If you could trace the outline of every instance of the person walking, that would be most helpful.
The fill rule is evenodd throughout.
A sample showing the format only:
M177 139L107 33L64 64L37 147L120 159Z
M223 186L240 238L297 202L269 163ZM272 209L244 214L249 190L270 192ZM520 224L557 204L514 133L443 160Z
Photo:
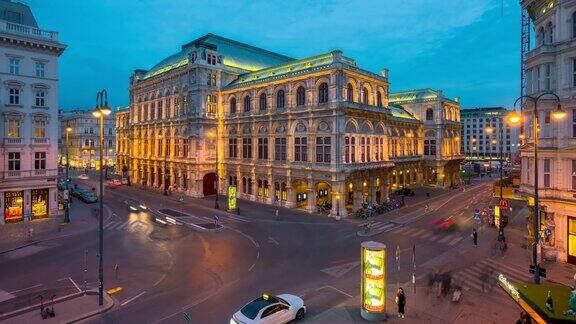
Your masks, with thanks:
M478 245L478 234L475 228L474 227L472 235L473 239L474 246L477 247Z
M403 289L403 288L400 287L397 292L396 299L396 301L398 309L398 317L400 318L404 318L406 299Z

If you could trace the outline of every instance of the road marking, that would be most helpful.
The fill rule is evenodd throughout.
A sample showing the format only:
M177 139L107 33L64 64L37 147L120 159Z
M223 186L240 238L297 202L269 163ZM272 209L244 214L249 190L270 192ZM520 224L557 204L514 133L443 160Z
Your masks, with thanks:
M432 232L427 232L429 233L422 235L424 236L419 237L422 239L426 239L435 234Z
M42 284L39 284L25 288L9 292L9 294L13 294L24 291L35 288L42 286Z
M411 234L410 236L414 237L418 237L419 236L428 230L426 229L420 229L420 230L416 232Z
M435 241L443 235L440 234L438 234L434 236L429 238L428 240L431 241Z
M277 245L279 245L279 242L274 239L274 238L269 236L268 241L270 243Z
M124 306L126 305L132 301L140 297L146 293L146 291L142 291L141 293L127 300L120 304L120 306Z
M116 224L116 222L111 222L104 224L103 228L106 229L110 227L111 226Z
M404 228L399 228L397 229L392 231L391 233L394 234L398 234L404 230Z
M457 237L448 243L449 246L453 246L462 240L464 238L461 236L459 236Z
M416 231L418 231L418 228L412 228L408 229L406 232L402 233L405 235L409 235L415 232Z
M255 266L259 258L260 252L259 254L259 249L257 252L257 257L253 264L251 266L248 271L251 272L252 270Z
M345 274L353 269L361 263L359 261L355 261L336 266L323 269L321 271L333 277L338 278L342 277Z
M334 290L344 295L350 297L348 298L353 298L353 296L335 287L326 285L328 286L324 286L317 289L317 291L319 291L325 288L329 288Z
M446 243L452 239L454 238L454 236L458 235L458 233L454 233L454 234L447 235L447 236L438 241L438 243L442 243L442 244Z
M82 291L79 287L71 277L68 277L68 278L76 288L79 292L83 292Z

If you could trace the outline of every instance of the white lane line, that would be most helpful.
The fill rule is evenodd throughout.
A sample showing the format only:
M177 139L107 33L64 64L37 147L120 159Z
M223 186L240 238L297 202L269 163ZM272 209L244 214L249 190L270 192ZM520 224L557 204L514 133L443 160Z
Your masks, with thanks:
M423 235L422 237L421 235L421 239L426 239L434 234L432 233L434 232L428 232L428 233Z
M250 273L252 270L255 266L259 258L260 252L259 254L259 250L258 249L257 256L257 257L255 261L248 270Z
M459 236L457 237L448 243L449 246L453 246L462 240L464 238L461 236Z
M326 285L328 286L324 286L317 289L317 291L319 291L325 288L329 288L334 290L344 295L350 297L348 298L353 298L353 296L335 287Z
M142 291L141 293L121 303L120 306L124 306L131 302L132 301L140 297L146 293L146 291Z
M439 235L436 235L432 237L431 237L427 240L431 241L435 241L442 236L440 235L442 234L437 234Z
M405 235L409 235L413 233L419 229L417 228L412 228L408 229L406 232L402 233Z
M24 291L28 290L42 286L42 284L39 284L25 288L9 292L9 294L13 294Z
M399 228L397 229L392 231L392 234L398 234L404 230L404 228Z
M79 292L83 292L82 291L79 287L71 277L68 277L68 278L76 288L76 290L77 288Z
M126 228L130 223L129 219L128 221L123 222L125 223L121 223L117 226L115 226L111 229L117 230L120 230Z
M419 236L428 230L426 229L420 229L420 230L416 232L411 234L410 236L415 237Z
M104 224L103 228L106 229L107 229L113 225L115 225L118 223L114 221L113 221L105 224Z
M454 234L449 235L445 237L438 241L438 243L442 243L442 244L446 243L452 239L457 235L458 235L458 233L454 233Z

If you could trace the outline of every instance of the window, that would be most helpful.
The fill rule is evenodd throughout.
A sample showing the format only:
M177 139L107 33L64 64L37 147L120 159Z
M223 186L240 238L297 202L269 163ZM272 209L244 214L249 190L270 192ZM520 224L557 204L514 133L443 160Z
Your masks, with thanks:
M305 90L303 86L301 86L297 89L296 98L296 104L297 106L301 106L305 105Z
M576 11L572 13L572 37L575 38L576 38Z
M236 103L236 99L234 98L233 97L230 101L230 112L231 114L235 114L237 110Z
M258 138L258 159L262 159L267 160L268 158L268 138L264 137L262 138Z
M183 155L184 157L188 157L188 151L189 143L189 139L185 138L184 140L183 138Z
M576 160L571 160L572 165L571 169L572 175L571 173L572 183L572 190L576 190Z
M34 120L34 138L39 138L37 139L46 138L46 121L44 120Z
M108 148L113 148L113 140L109 139L108 142ZM147 148L147 145L146 146Z
M347 88L347 100L348 102L352 102L354 101L353 94L353 88L352 84L348 83Z
M286 147L287 142L286 138L282 137L283 138L275 138L275 160L278 161L286 161L286 151L287 151Z
M35 69L36 77L41 77L41 78L45 77L45 65L44 63L36 62L35 65Z
M276 98L276 108L284 108L285 106L285 93L283 90L279 90L277 93Z
M113 132L112 128L108 128L108 135L112 135L113 133Z
M321 103L327 103L328 101L328 87L327 83L323 83L319 86L318 93L318 102Z
M369 102L369 93L367 89L368 88L363 88L362 95L362 103L367 105Z
M295 137L294 140L294 160L296 161L303 162L307 162L307 138L305 137Z
M20 60L15 58L11 58L9 59L10 67L9 65L10 70L10 74L17 75L19 75L20 61Z
M85 147L89 147L90 146L90 142L89 139L85 139L84 145Z
M93 127L90 127L89 132L91 134L93 134Z
M207 53L207 63L210 65L216 65L216 55L211 53Z
M20 138L21 136L21 123L20 119L13 118L9 118L11 119L8 119L8 138Z
M321 163L330 163L331 161L331 137L317 137L316 140L316 162Z
M576 138L576 109L572 109L573 119L572 124L572 137L575 138Z
M266 93L261 93L259 99L259 107L260 111L265 111L267 108L267 97Z
M576 86L576 58L573 58L572 60L573 68L573 72L572 70L573 76L573 86Z
M355 137L351 137L350 155L350 159L351 163L355 163L356 161L355 156L356 158L355 150L356 152L356 148L355 143L356 145Z
M382 99L382 95L380 91L378 91L377 94L377 105L378 107L382 107L383 106Z
M251 109L251 101L250 96L246 96L245 98L244 96L244 112L249 112Z
M426 120L433 120L434 118L433 110L430 108L429 107L426 111Z
M237 158L237 138L229 138L228 141L229 142L228 145L229 157L232 158Z
M550 110L546 110L548 111L545 111L545 119L544 117L545 121L544 119L545 124L550 124L551 111Z
M545 67L544 86L545 91L546 90L550 90L551 88L551 64L546 64Z
M436 140L424 140L424 155L436 155Z
M550 159L545 159L543 160L544 164L544 182L543 186L546 188L550 188L550 179L551 173L550 175L551 166Z
M20 169L20 152L9 152L8 155L8 170L11 171L19 171Z
M361 157L360 161L362 162L366 162L365 154L366 152L366 141L365 137L361 137Z
M46 152L35 152L34 169L37 170L45 170L46 168Z
M243 158L252 158L252 138L243 138L242 155Z
M345 139L345 152L344 156L345 160L345 163L350 163L350 137L346 136Z
M553 43L553 27L552 22L549 22L547 26L547 35L546 43L551 44Z
M16 88L10 88L9 91L9 103L13 105L19 105L20 103L20 89Z
M35 106L40 107L45 107L45 91L41 90L39 90L35 92Z

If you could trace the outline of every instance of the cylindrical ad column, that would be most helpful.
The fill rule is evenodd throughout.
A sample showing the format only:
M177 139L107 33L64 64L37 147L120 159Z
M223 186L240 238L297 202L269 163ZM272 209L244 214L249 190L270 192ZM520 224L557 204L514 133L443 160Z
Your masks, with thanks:
M378 242L369 241L361 243L361 316L368 321L378 321L387 318L386 311L386 245Z

